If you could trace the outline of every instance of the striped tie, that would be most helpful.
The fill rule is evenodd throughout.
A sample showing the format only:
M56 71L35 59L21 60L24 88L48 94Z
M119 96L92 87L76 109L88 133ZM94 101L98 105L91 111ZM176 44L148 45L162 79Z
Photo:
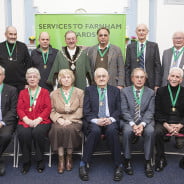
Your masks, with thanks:
M137 102L135 98L134 100L135 104L134 105L135 109L134 122L137 123L139 119L140 115L140 106ZM139 95L140 91L138 90L136 90L136 97L139 98Z
M177 51L176 49L175 54L177 59L173 61L173 63L172 67L177 67L178 63L178 58L177 57L179 53L178 49Z
M144 44L141 44L141 55L139 57L139 64L140 68L143 68L144 70Z
M98 117L101 118L105 118L106 116L106 97L104 97L104 98L101 102L100 100L99 106L99 110ZM104 88L101 88L101 94L99 95L103 96L105 92Z

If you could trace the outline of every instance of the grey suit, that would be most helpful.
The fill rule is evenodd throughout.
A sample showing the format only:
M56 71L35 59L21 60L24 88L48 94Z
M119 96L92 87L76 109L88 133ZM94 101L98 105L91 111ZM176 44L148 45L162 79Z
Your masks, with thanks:
M142 97L140 108L140 119L139 123L141 122L145 122L146 124L143 131L144 140L144 148L145 158L146 160L150 160L152 155L153 150L154 134L154 103L155 95L153 90L147 87L144 87L144 91ZM132 128L129 124L129 122L134 121L135 108L134 105L135 104L134 100L134 96L132 88L132 85L121 90L121 104L122 116L121 125L123 129L123 140L124 154L126 159L130 159L131 157L130 149L131 137L133 133Z
M168 82L167 80L171 64L173 54L172 49L173 48L170 48L168 49L163 52L162 61L162 71L163 75L162 80L162 86L166 86ZM182 57L181 60L179 67L182 69L184 69L184 54L180 57ZM184 86L184 79L181 84L181 86Z
M118 47L114 45L110 44L110 47L108 53L108 66L109 80L108 84L114 86L125 86L125 81L124 83L125 78L124 63L122 53L119 47ZM96 45L88 49L88 58L89 56L92 72L93 73L94 73L96 60L97 56L98 49L98 45Z

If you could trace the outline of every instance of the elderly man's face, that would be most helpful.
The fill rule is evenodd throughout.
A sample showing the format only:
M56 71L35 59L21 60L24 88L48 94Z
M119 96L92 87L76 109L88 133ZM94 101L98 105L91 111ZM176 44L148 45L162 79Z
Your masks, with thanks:
M41 34L39 38L39 40L40 46L43 50L48 49L50 42L50 38L48 34L49 33L45 33L45 32Z
M138 39L138 40L143 41L145 41L148 33L147 27L145 25L141 25L137 27L136 32Z
M0 68L0 84L2 84L5 77L5 76Z
M173 37L173 44L176 49L179 49L184 46L184 33L178 32L179 33L175 33Z
M144 86L146 79L145 73L142 71L140 70L136 70L138 71L135 71L133 76L131 78L132 82L136 89L140 89Z
M109 34L107 30L103 29L101 29L98 33L97 37L98 35L98 40L100 45L105 45L106 46L109 42Z
M75 34L73 33L68 33L66 36L65 40L66 44L69 49L74 49L76 47L77 39Z
M16 42L17 38L17 32L15 28L13 27L9 27L5 34L6 38L9 43L14 44Z
M177 71L172 71L171 75L170 73L168 77L169 84L173 87L175 87L179 85L182 81L182 77L181 77L179 72Z
M95 81L97 85L97 86L101 87L105 87L107 85L109 78L107 71L103 69L97 69L97 71L95 77Z

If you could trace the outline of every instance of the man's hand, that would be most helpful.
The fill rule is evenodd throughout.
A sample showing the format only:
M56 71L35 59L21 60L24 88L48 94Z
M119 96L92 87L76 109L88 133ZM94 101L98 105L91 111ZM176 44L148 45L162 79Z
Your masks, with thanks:
M136 125L136 124L132 126L133 130L133 132L134 132L136 136L142 136L143 130L144 128L142 124Z

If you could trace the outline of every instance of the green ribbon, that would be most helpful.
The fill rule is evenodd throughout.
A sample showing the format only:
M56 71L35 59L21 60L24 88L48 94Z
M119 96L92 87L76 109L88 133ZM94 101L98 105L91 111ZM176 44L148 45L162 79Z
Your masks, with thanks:
M30 106L31 108L35 100L39 90L39 87L37 87L36 91L33 98L32 99L31 89L28 88L30 99Z
M110 46L110 44L108 44L108 45L104 51L103 50L103 54L101 50L100 51L100 46L98 46L98 51L101 57L103 58L106 53L108 50Z
M175 107L176 103L177 102L180 91L181 88L179 84L176 94L175 98L174 100L173 96L170 85L168 85L168 88L169 92L172 105L172 107Z
M66 104L68 104L69 100L70 101L72 93L73 93L74 87L72 86L71 90L70 88L68 99L66 97L62 89L63 88L60 88L61 94Z
M175 51L174 50L174 46L172 49L174 60L175 61L177 61L180 56L183 52L184 50L184 46L181 51L180 52L179 50L177 55Z
M139 58L142 54L144 51L146 44L147 40L141 49L139 47L139 42L137 42L137 58Z
M0 86L0 94L1 94L4 86L3 82Z
M106 89L108 88L104 88L103 94L102 91L101 89L103 89L98 87L97 88L99 96L99 101L103 101L105 97Z
M16 41L13 46L12 51L11 52L8 44L6 40L6 46L8 53L9 57L11 57L15 48L16 44Z
M144 91L144 86L140 91L140 95L141 96L137 97L136 92L136 90L134 90L134 86L132 86L132 88L135 100L136 100L136 103L140 105L141 103L142 96Z
M45 53L41 50L43 49L40 49L42 53L42 55L43 61L46 66L48 59L49 50Z

